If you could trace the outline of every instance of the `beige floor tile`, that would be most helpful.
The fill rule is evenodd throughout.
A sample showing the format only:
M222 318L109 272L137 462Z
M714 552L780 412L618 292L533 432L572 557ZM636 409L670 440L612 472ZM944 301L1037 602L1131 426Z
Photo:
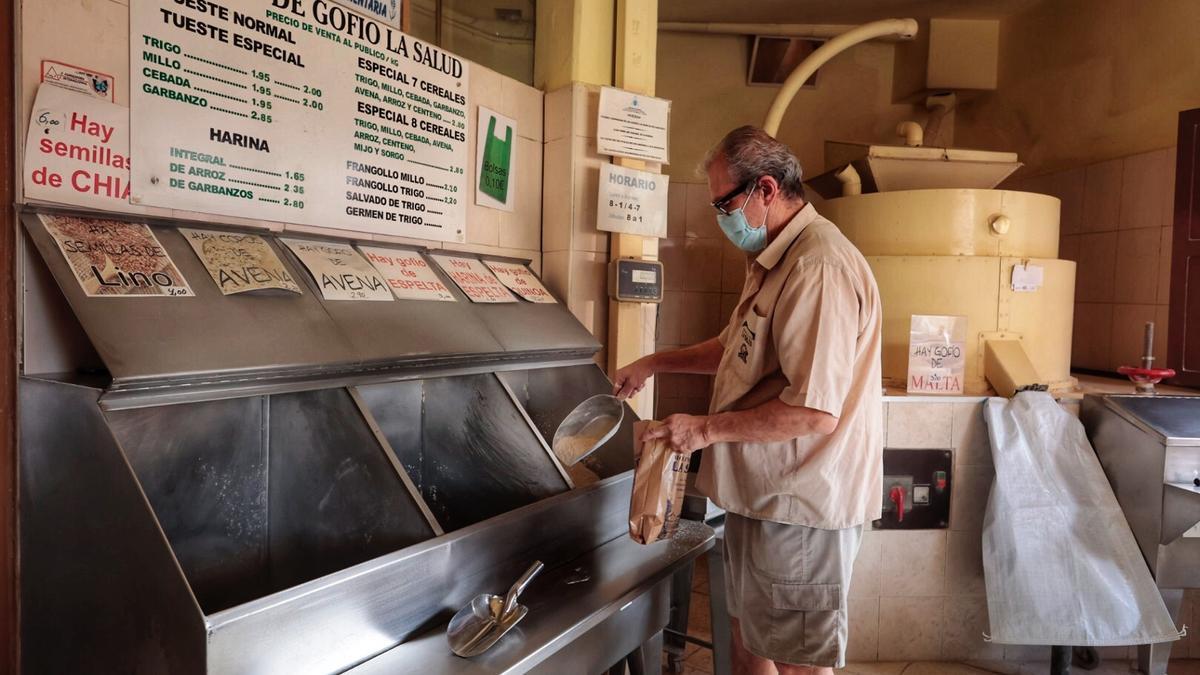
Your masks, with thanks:
M878 658L879 617L879 598L851 598L849 601L847 659L855 661L870 661Z
M711 616L709 606L710 597L706 595L693 594L689 608L687 633L691 636L706 641L712 642L712 635Z
M851 578L849 596L853 598L874 598L880 596L881 580L881 566L883 543L883 536L878 532L868 530L864 532L862 543L854 564Z
M977 465L992 465L991 448L986 424L983 417L983 403L954 403L953 408L952 433L952 446L954 450L954 461L956 466Z
M711 649L699 648L685 659L685 667L691 667L695 672L706 673L713 673L712 656Z

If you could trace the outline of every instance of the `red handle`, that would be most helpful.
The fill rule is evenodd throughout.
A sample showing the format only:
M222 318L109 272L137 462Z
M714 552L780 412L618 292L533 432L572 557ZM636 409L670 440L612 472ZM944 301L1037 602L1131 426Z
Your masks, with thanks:
M889 499L897 505L898 522L902 522L904 517L905 491L903 487L896 485L891 488L889 496Z
M1174 377L1176 373L1175 369L1165 368L1144 368L1125 366L1118 367L1118 373L1127 376L1135 383L1144 382L1150 382L1157 383L1162 380Z

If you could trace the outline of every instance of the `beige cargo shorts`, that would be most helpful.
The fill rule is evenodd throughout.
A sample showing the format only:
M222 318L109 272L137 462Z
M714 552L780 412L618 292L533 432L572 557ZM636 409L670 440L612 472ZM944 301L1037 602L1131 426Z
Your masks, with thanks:
M727 604L729 615L739 622L743 646L753 654L773 661L797 665L840 668L844 666L848 632L847 601L853 564L861 543L863 526L836 530L825 530L753 519L727 512L724 537Z

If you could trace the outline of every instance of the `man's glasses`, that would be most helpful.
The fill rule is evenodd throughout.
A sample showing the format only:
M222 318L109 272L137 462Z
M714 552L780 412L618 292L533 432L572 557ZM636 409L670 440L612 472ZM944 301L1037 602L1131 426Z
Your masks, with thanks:
M753 181L747 181L718 199L711 202L711 206L719 213L723 215L729 215L730 213L727 207L729 203L748 188Z

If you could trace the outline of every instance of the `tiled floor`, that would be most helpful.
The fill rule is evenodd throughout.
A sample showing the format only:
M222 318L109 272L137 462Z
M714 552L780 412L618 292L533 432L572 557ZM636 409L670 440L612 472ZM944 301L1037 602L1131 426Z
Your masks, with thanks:
M1048 662L987 661L983 662L888 662L850 663L840 672L849 675L987 675L993 673L1000 675L1048 675L1050 667ZM698 559L694 569L688 634L704 641L711 641L708 580L706 556ZM698 645L688 644L685 653L682 675L707 675L713 672L711 651ZM1073 675L1127 675L1136 671L1135 663L1116 660L1104 660L1096 670L1090 671L1074 668ZM1173 660L1168 671L1169 675L1200 675L1200 660ZM669 673L664 656L664 675Z

